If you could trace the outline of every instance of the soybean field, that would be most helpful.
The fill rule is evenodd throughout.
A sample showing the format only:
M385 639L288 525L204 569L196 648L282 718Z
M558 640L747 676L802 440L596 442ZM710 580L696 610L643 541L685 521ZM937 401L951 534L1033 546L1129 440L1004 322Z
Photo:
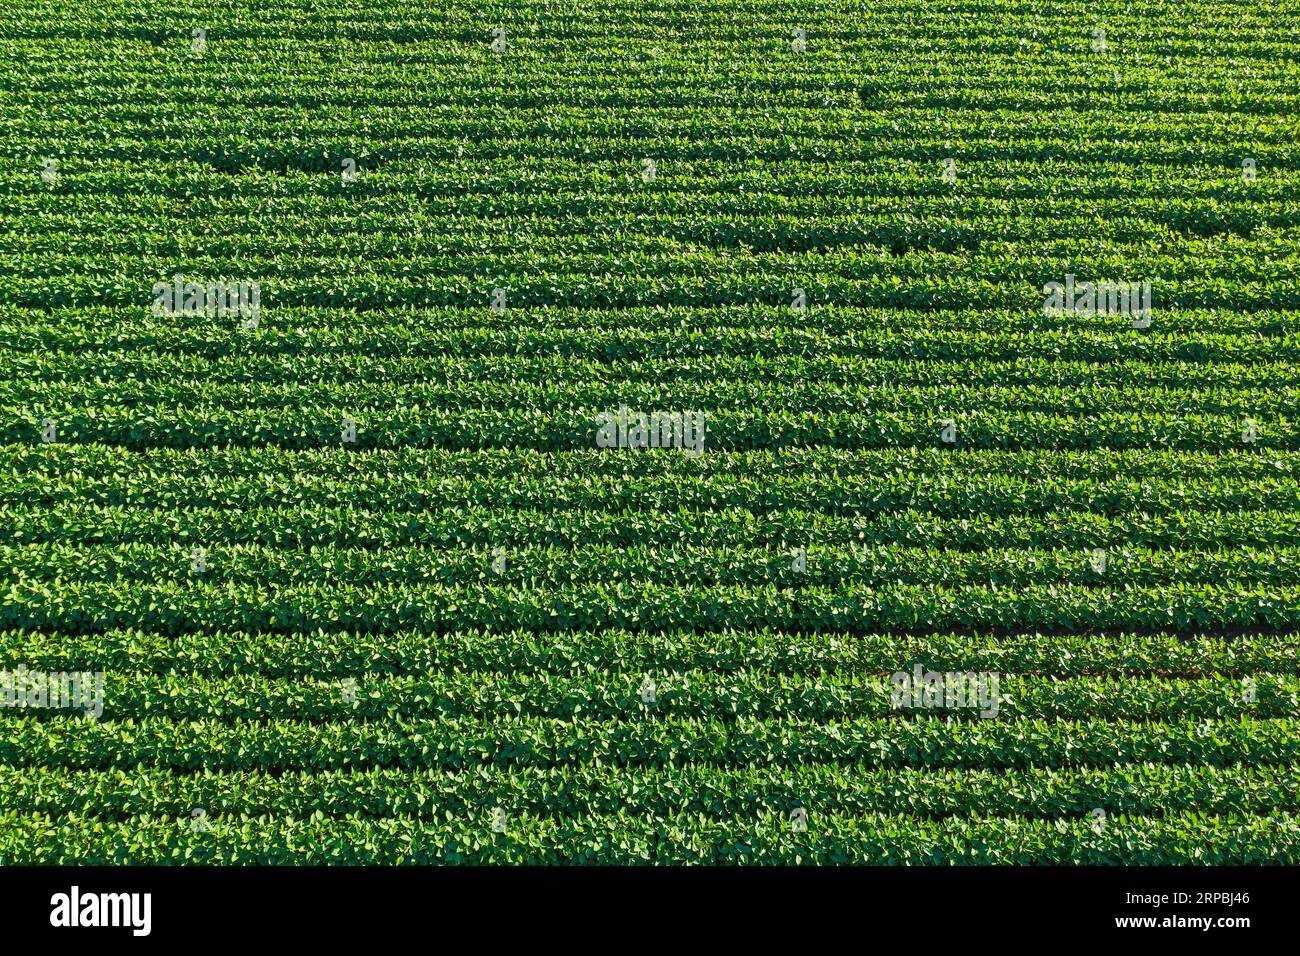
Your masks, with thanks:
M0 21L0 863L1300 864L1300 5L1293 0L897 0L494 0L33 1L2 0Z

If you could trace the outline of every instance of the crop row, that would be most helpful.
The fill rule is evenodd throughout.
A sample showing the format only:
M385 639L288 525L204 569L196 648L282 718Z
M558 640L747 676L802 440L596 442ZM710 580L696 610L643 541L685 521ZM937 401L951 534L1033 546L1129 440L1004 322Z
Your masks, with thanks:
M608 405L586 409L509 409L360 408L328 402L255 408L193 403L119 407L106 395L102 406L54 402L29 410L26 419L0 418L0 441L42 443L46 419L55 423L57 442L113 444L135 449L156 447L197 448L219 445L276 446L288 449L342 447L341 422L349 417L357 424L352 447L359 450L434 447L464 450L510 448L564 451L596 447L599 415L618 411ZM692 430L695 452L734 451L810 446L858 449L923 446L944 447L945 419L953 422L952 444L968 449L1126 449L1152 447L1213 450L1265 455L1300 450L1300 436L1289 418L1253 417L1248 407L1229 412L1174 412L1162 408L1115 410L1102 407L1087 415L990 408L974 400L962 405L937 400L933 409L811 412L792 409L703 411L705 428ZM677 446L644 453L684 454L679 437ZM609 450L628 455L628 448Z
M227 723L281 720L386 724L397 719L472 719L481 714L508 714L518 717L620 721L776 719L822 722L911 717L933 711L892 705L894 685L889 671L872 673L858 671L802 676L781 676L752 669L722 673L604 672L591 667L579 675L485 673L408 676L356 673L340 680L105 673L101 720L126 721L165 717L176 721L214 719ZM1075 721L1093 718L1172 721L1284 718L1296 713L1300 676L1257 673L1247 678L1086 677L1070 678L1007 674L970 693L969 707L942 711L953 720L1048 718ZM641 697L648 679L654 681L654 701L648 703Z
M1183 812L1261 814L1300 810L1300 772L1289 766L1192 766L1141 764L1097 768L985 770L816 765L745 770L697 766L663 769L625 769L592 764L553 769L532 767L455 772L396 769L272 773L243 771L179 776L166 769L86 770L0 766L0 781L9 811L120 820L140 814L189 818L197 806L209 817L252 815L307 818L319 809L329 818L407 816L477 818L495 806L522 810L537 818L594 816L621 813L657 818L698 815L721 820L754 818L764 813L786 814L801 806L812 818L822 814L902 814L925 818L989 816L1092 818L1091 811L1102 807L1108 814L1165 815Z
M373 326L356 315L339 324L308 329L308 337L297 333L298 325L279 327L264 296L258 328L240 329L238 315L227 315L225 323L176 321L150 327L42 329L38 312L28 312L11 328L23 337L21 351L79 351L158 350L181 353L190 361L251 355L350 355L359 366L371 358L441 356L482 362L500 356L547 358L556 363L587 360L606 363L640 361L679 363L689 360L763 362L777 369L793 360L849 362L871 360L972 363L1049 361L1068 363L1174 362L1199 365L1240 362L1259 364L1294 362L1300 355L1300 334L1290 321L1274 335L1263 336L1261 329L1225 331L1197 326L1162 331L1156 309L1149 328L1133 328L1127 316L1111 316L1109 328L961 328L952 322L915 320L909 325L838 330L798 324L788 311L778 326L775 315L766 326L712 328L700 321L636 328L589 328L583 335L575 328L532 326L528 321L534 310L520 305L513 327L495 326L436 328ZM765 292L768 304L790 303L791 288L772 286ZM465 301L480 302L484 314L490 312L491 287L482 287ZM148 303L139 303L138 319L148 315ZM514 293L506 287L508 303Z
M936 266L912 276L895 274L883 263L864 278L827 274L805 281L809 268L798 262L776 272L763 272L741 256L677 257L563 255L558 252L545 262L483 260L479 272L464 272L465 260L370 260L363 256L269 257L191 263L190 273L259 277L265 283L261 309L284 305L372 310L459 306L481 302L486 310L493 288L507 289L511 309L566 306L621 308L671 305L704 308L790 302L791 288L802 282L820 300L874 307L912 309L1039 308L1044 296L1023 277L1039 268L1037 258L984 263L969 274L939 280ZM4 302L36 309L114 305L150 309L148 284L177 270L173 257L123 259L113 272L83 259L68 262L65 270L37 255L24 265L25 276L6 276ZM1178 281L1175 292L1158 303L1164 307L1256 310L1300 307L1294 277L1256 277L1234 282L1199 276ZM967 358L983 353L979 336L971 343L869 342L846 348L847 354ZM785 333L786 344L759 341L683 342L684 354L782 354L815 355L808 337ZM1237 359L1253 350L1244 343L1209 336L1203 345L1152 342L1145 353L1153 357L1199 361ZM1135 333L1122 342L1062 342L1066 360L1133 357ZM559 354L645 358L639 335L628 342L565 343ZM466 341L446 343L435 338L428 349L494 354L501 345ZM1292 342L1267 343L1274 358L1295 358L1297 348ZM511 343L510 353L536 352L543 343L532 341ZM1004 341L987 358L1019 357ZM1134 333L1126 316L1115 316L1115 327ZM1053 270L1059 278L1070 270L1068 259ZM1044 343L1032 340L1024 344L1030 355ZM1110 267L1118 273L1123 259L1116 256ZM217 354L239 349L230 341ZM668 353L678 352L676 344L664 341ZM843 271L855 269L846 253ZM381 347L376 354L395 354Z
M232 333L224 317L176 313L153 317L148 309L100 306L37 312L15 306L0 306L0 329L6 336L8 362L24 352L65 351L64 361L93 360L97 353L121 362L158 360L178 338L187 345L221 341ZM456 331L481 336L517 330L519 314L483 308L491 296L463 307L404 310L361 317L355 311L281 305L262 317L274 320L262 334L242 336L254 359L275 340L275 332L299 346L296 357L301 361L326 354L342 354L341 346L359 335L363 346L385 339L402 344L432 331L450 339ZM1110 337L1118 334L1114 315L1044 314L1040 309L915 311L846 307L810 299L791 331L854 340L863 334L970 331L1007 338L1038 334ZM667 307L618 310L559 308L533 308L527 314L529 328L537 332L574 334L634 332L642 336L670 330L696 333L753 333L792 320L791 295L781 303L705 309ZM1293 312L1270 310L1237 313L1220 310L1161 309L1144 339L1179 342L1198 336L1283 338L1300 332L1300 318ZM454 357L432 354L408 354L404 360L436 369ZM832 354L809 359L830 370L846 367L854 356ZM236 352L222 357L234 367L251 356ZM968 365L974 370L990 367L990 361L974 359ZM776 365L765 372L778 377L788 369ZM1187 367L1188 374L1205 374L1213 369ZM660 361L671 367L675 357L663 356ZM388 357L374 354L366 365ZM1091 374L1103 374L1107 369L1093 366ZM201 360L203 356L177 355L173 357ZM1067 369L1076 363L1055 359Z
M1221 456L1222 466L1161 475L1157 466L1126 470L1117 462L1110 474L1085 476L1046 472L1037 480L994 470L1003 461L996 455L965 454L967 467L925 470L923 461L901 464L888 474L835 474L844 463L806 461L804 469L734 454L728 468L693 471L640 465L649 455L634 456L626 468L588 454L586 462L555 463L550 473L540 473L522 463L503 468L487 453L457 461L409 457L387 461L366 454L363 470L342 451L282 453L284 460L274 460L258 449L242 462L227 454L204 462L165 459L143 454L108 467L92 445L58 446L58 455L26 445L27 455L0 453L10 470L8 485L0 489L0 504L29 508L131 507L161 509L279 508L293 501L310 502L317 511L342 508L408 513L438 511L496 501L504 509L558 513L587 510L630 511L640 507L676 511L723 511L738 509L772 513L814 510L823 515L868 519L908 511L946 517L1003 516L1075 511L1121 518L1128 514L1172 515L1184 512L1300 511L1296 457ZM745 472L746 462L775 466L758 474ZM873 463L865 455L856 464L864 470ZM1243 459L1256 467L1232 467Z
M1110 450L991 450L883 449L854 451L826 448L710 454L695 460L669 455L610 455L595 449L556 453L494 449L466 453L432 449L405 449L367 452L358 458L335 449L293 451L270 448L222 447L199 450L151 449L133 450L101 445L50 445L35 448L27 442L0 447L0 455L13 480L57 483L72 476L85 482L88 495L102 494L97 487L107 481L121 486L123 494L139 495L151 487L163 492L188 481L196 492L225 480L285 486L304 482L316 493L375 490L375 494L419 494L417 479L435 487L446 481L493 480L506 489L502 502L525 490L511 482L544 483L557 493L565 486L615 479L648 489L646 482L703 482L717 496L753 488L749 501L765 502L764 489L783 491L793 484L810 489L807 501L832 509L836 500L814 493L828 482L845 490L857 506L870 507L873 492L888 497L914 487L917 500L932 501L946 487L956 496L1063 487L1062 494L1071 494L1075 482L1090 483L1095 495L1133 493L1147 485L1166 486L1174 496L1181 485L1207 492L1212 485L1256 487L1268 492L1300 475L1300 455L1289 453L1255 456L1166 449ZM39 503L40 485L20 486Z
M482 388L481 380L508 382L529 406L583 396L588 404L614 398L636 409L631 397L643 396L659 409L665 403L718 394L736 400L806 394L811 402L857 401L864 405L893 395L930 396L939 390L998 397L1019 389L1051 395L1053 389L1072 389L1089 396L1115 397L1118 392L1130 393L1120 404L1170 409L1206 394L1222 402L1248 401L1270 410L1300 387L1300 372L1295 363L1243 356L1244 360L1211 364L1168 361L1050 362L1036 356L1015 360L961 362L864 358L853 356L789 357L772 361L737 356L664 358L648 363L544 356L386 356L348 357L333 336L317 345L322 333L299 326L284 329L284 346L268 350L266 341L250 342L246 354L184 355L173 348L166 332L158 331L138 347L54 344L23 343L23 351L0 356L0 366L13 376L12 393L36 397L66 382L97 381L108 395L150 392L149 379L198 384L202 380L217 391L235 384L268 392L298 388L317 394L373 394L377 382L415 397L436 395L458 403L494 408L507 399L500 390ZM1155 389L1169 393L1156 399Z
M450 632L431 642L425 634L410 631L379 635L333 629L305 631L287 641L281 633L216 631L170 634L132 629L109 629L91 634L54 630L0 630L0 661L36 670L231 675L341 679L358 673L419 675L480 672L567 675L594 669L677 674L695 671L723 674L757 668L774 677L908 671L918 662L930 670L1054 674L1063 678L1108 674L1117 678L1147 675L1219 676L1236 679L1267 672L1292 675L1300 673L1300 635L1295 632L1198 636L1166 631L1147 634L1092 632L1074 635L1014 634L997 638L985 630L973 634L789 633L761 629L679 630L653 634L617 629L535 632L507 627L490 631Z
M973 550L1087 550L1127 546L1202 551L1238 546L1258 549L1300 546L1300 516L1293 511L1257 510L1152 515L1138 511L1110 516L1073 508L1028 515L994 516L974 513L959 520L909 509L859 518L792 509L756 511L737 507L718 511L691 508L549 511L539 509L454 506L398 512L383 508L304 508L296 502L277 507L243 508L233 501L229 507L190 511L61 503L54 507L10 505L0 526L0 542L13 544L75 540L89 544L136 542L173 545L179 542L216 549L222 543L255 543L289 549L317 547L376 548L414 545L445 549L467 547L518 549L556 547L573 551L597 545L616 546L776 549L889 545L901 547Z
M204 214L235 202L237 208L256 203L267 215L266 229L276 240L292 237L280 220L291 214L312 218L298 224L311 236L328 229L313 217L328 209L354 228L369 221L380 207L396 203L395 189L404 189L424 201L410 212L418 223L450 197L549 198L580 199L608 198L622 216L649 198L676 204L693 195L700 204L729 202L716 211L827 215L850 210L857 214L885 211L878 205L863 205L863 200L894 200L942 196L966 218L989 210L1008 211L1012 200L1029 200L1029 209L1042 210L1050 197L1070 220L1088 209L1087 202L1127 197L1139 201L1133 213L1158 218L1159 207L1150 200L1176 195L1180 208L1207 210L1206 200L1245 205L1271 217L1277 209L1263 204L1293 198L1300 176L1289 165L1273 165L1255 155L1257 179L1244 182L1240 164L1151 165L1138 175L1130 164L1080 163L1071 159L967 161L957 145L936 152L933 160L843 160L832 166L795 160L737 163L659 155L653 181L642 178L645 142L620 162L598 162L566 156L500 156L500 144L467 144L455 134L454 122L441 133L445 155L423 162L392 158L378 166L368 165L365 144L357 143L358 176L342 195L334 182L303 170L272 176L257 168L245 170L237 182L208 164L173 155L165 160L140 160L125 168L93 153L64 155L56 184L17 175L0 184L0 194L13 201L0 216L0 223L16 224L35 209L71 205L61 197L91 197L122 193L128 185L138 192L120 197L119 215L156 217L158 199L186 200L191 214ZM91 235L58 228L50 238L21 232L5 238L33 242L54 239L104 251L133 246L144 238L129 234ZM958 158L960 190L942 180L941 158ZM461 238L453 235L394 236L390 238L456 244ZM501 162L486 167L474 152L485 148ZM364 203L339 204L341 195L364 197ZM181 221L177 230L199 230L199 221ZM332 172L341 172L342 152ZM426 136L424 148L440 140ZM1015 225L999 219L999 229ZM57 227L71 224L56 216Z
M773 270L856 275L883 270L918 278L939 271L959 279L988 274L1018 290L1018 280L1059 278L1081 259L1112 279L1122 270L1160 279L1161 305L1172 306L1171 290L1193 289L1209 272L1236 285L1266 283L1295 273L1294 239L1283 196L1262 196L1255 205L1228 199L1150 203L1119 215L1122 199L1090 203L1053 197L1016 203L948 196L932 202L888 197L855 203L757 201L723 194L640 193L629 187L598 196L444 196L464 187L384 178L342 188L331 180L317 188L318 195L284 203L273 193L251 199L222 184L213 200L186 203L188 224L173 226L154 210L121 210L112 221L130 232L98 249L80 231L111 191L87 189L80 196L46 192L12 197L13 211L0 235L7 270L34 280L42 263L57 275L95 270L109 260L125 275L174 272L168 260L196 258L196 268L222 270L230 263L264 277L285 275L286 264L265 257L267 250L322 271L343 252L357 271L414 260L425 273L454 275L470 267L501 273L521 272L521 251L550 265L565 261L566 253L592 272L663 258L660 268L696 275L709 266L736 272L741 252ZM395 235L381 226L399 213L414 231ZM302 216L329 216L333 228L301 226ZM223 229L206 226L205 216L218 216L218 201L243 215L222 208ZM581 237L601 229L607 232L601 241ZM179 193L204 187L198 182L176 187ZM886 207L903 201L907 215Z
M809 820L807 833L791 833L790 819L769 813L754 819L719 821L686 814L650 820L632 814L556 819L518 815L502 834L492 833L490 811L484 810L471 819L386 818L331 820L320 814L300 821L281 817L207 818L198 833L189 817L138 816L125 823L73 816L0 812L0 858L15 864L426 864L841 864L1102 864L1155 865L1231 863L1295 864L1300 858L1300 827L1294 814L1207 816L1195 811L1156 817L1115 816L1099 834L1088 819L1043 821L1020 818L952 818L932 823L909 816L855 816L832 814Z
M1253 581L1216 585L1172 583L1142 586L1027 585L1018 587L913 585L782 588L775 586L718 586L708 591L677 584L635 583L547 586L346 585L316 584L278 588L222 582L204 584L157 581L145 586L127 582L110 584L16 580L0 597L0 625L90 631L113 627L138 627L173 632L218 629L270 630L291 633L336 627L382 632L411 629L433 634L460 629L525 627L536 630L616 627L637 630L736 627L794 630L837 630L987 628L1004 632L1024 628L1074 632L1090 629L1280 629L1300 626L1300 588Z
M831 187L794 161L727 163L728 176L692 180L691 168L719 163L644 156L645 143L628 142L625 155L611 155L590 168L565 174L572 160L531 157L500 161L487 172L462 166L464 160L403 171L409 159L371 169L351 183L342 182L342 158L354 158L347 146L335 147L336 159L322 159L315 177L297 174L272 181L214 171L209 164L168 165L155 172L149 160L139 160L141 171L94 156L62 155L55 182L41 180L43 157L30 161L3 189L9 205L1 222L24 225L34 214L50 215L63 230L55 249L94 249L100 254L146 246L144 236L122 233L101 244L68 228L71 216L119 193L152 188L161 193L151 204L129 200L117 213L122 218L160 219L159 200L185 201L186 217L177 223L177 234L203 234L244 253L266 247L262 229L274 248L293 243L317 249L337 233L322 222L299 223L300 218L334 211L347 245L385 240L402 249L459 251L493 227L491 221L509 213L523 245L562 236L559 226L605 221L613 235L675 233L691 226L702 235L767 224L812 231L837 229L865 244L901 234L895 230L956 227L973 246L1085 239L1107 242L1190 220L1243 224L1257 230L1266 249L1271 232L1295 226L1285 201L1294 199L1298 185L1285 170L1272 174L1265 159L1243 149L1263 178L1243 183L1241 159L1217 168L1218 180L1188 184L1186 195L1170 198L1188 167L1175 166L1158 175L1166 194L1128 190L1126 182L1082 187L1072 166L1054 158L965 158L937 144L933 155L896 162L871 191ZM402 204L415 233L380 235L371 219ZM213 225L205 217L233 209L259 213L258 233L243 231L239 220L228 217ZM466 234L452 237L431 228L453 218L464 223ZM955 159L958 182L945 182L941 159ZM517 190L507 188L510 176L529 176L534 182ZM647 157L656 163L652 182L640 178ZM1051 234L1034 233L1034 225L1050 217ZM11 238L31 243L40 238L25 231ZM1157 249L1139 252L1159 263ZM1273 252L1285 257L1291 250L1275 245ZM846 163L871 168L875 162ZM899 217L901 203L910 216Z
M766 549L656 548L596 544L579 549L525 548L508 553L479 548L450 550L406 547L288 550L254 545L205 550L202 584L261 586L278 589L290 586L351 585L536 586L540 584L591 587L623 580L670 587L725 588L771 584L802 589L885 588L897 585L983 585L1013 589L1049 585L1141 589L1157 586L1286 586L1300 580L1300 548L1258 550L1239 546L1212 551L1189 551L1124 547L1105 550L1103 563L1094 552L1027 550L944 551L892 546L781 551ZM54 543L0 544L0 562L15 593L45 581L58 586L174 582L196 586L192 547L131 543L115 546Z
M494 410L508 417L522 409L544 408L559 422L576 417L593 422L596 409L660 409L668 402L674 409L763 409L764 416L825 416L836 419L856 413L869 428L875 415L932 416L936 407L1006 415L1013 411L1057 418L1090 416L1105 408L1169 409L1184 417L1231 416L1239 423L1247 416L1273 420L1293 414L1297 396L1266 380L1244 387L1195 384L1174 388L1150 388L1138 383L1080 386L1035 383L1014 385L846 385L815 382L786 386L750 379L681 383L669 389L657 382L641 384L606 381L572 382L562 389L554 382L511 382L509 390L486 394L481 380L446 383L343 382L323 383L283 378L270 381L216 381L202 372L191 375L177 369L160 379L119 379L106 397L103 381L50 382L32 378L0 383L0 407L58 409L94 408L107 402L132 408L142 419L161 419L171 409L188 405L206 413L208 408L349 408L355 410L393 407ZM58 356L43 361L51 369L63 364Z
M624 169L645 157L647 143L666 161L750 163L885 162L913 163L935 169L944 157L959 156L967 166L1040 162L1126 165L1138 171L1149 165L1183 167L1214 164L1239 183L1243 158L1256 159L1258 170L1293 166L1296 147L1281 116L1274 131L1260 131L1251 119L1228 131L1221 116L1208 112L1198 123L1188 117L1170 134L1157 129L1135 137L1131 117L1118 106L1108 114L1091 114L1098 138L1080 140L1078 126L1086 117L1061 109L1061 119L1045 114L1041 134L1025 135L1025 115L1010 108L995 114L980 112L961 123L951 119L952 134L935 132L933 113L920 108L901 120L818 122L801 116L815 128L797 138L781 131L682 117L680 110L661 114L634 137L625 135L627 119L608 120L606 130L586 116L559 124L521 109L519 121L466 118L455 125L456 144L473 143L478 162L541 161L549 157L593 162ZM15 157L32 179L19 188L30 195L42 195L41 160L56 143L57 155L123 164L186 161L234 176L246 171L283 175L311 173L342 197L341 158L357 158L359 169L375 169L387 163L444 162L450 153L447 128L395 131L388 142L366 136L364 111L345 124L330 126L299 116L297 140L275 136L275 122L284 123L283 109L267 109L259 136L230 125L221 136L219 115L193 121L194 130L175 129L166 134L143 122L134 135L86 136L80 128L57 124L38 130ZM628 191L624 197L660 197L667 189ZM961 196L959 181L949 185L948 195ZM548 204L553 215L562 214L561 203ZM388 191L395 197L402 191L395 181ZM961 136L960 147L948 145L951 137ZM1205 210L1205 204L1193 199L1187 205ZM1169 221L1179 222L1176 203ZM595 205L581 204L578 211L591 211ZM937 187L926 194L944 195ZM482 204L467 211L482 212Z
M948 716L886 717L812 723L793 719L752 719L743 715L703 720L669 717L613 722L605 718L517 716L503 705L498 713L424 719L393 716L382 723L266 720L230 722L214 719L180 721L150 716L115 722L72 716L37 718L6 710L0 717L0 763L67 768L166 767L181 772L236 770L314 770L396 766L453 770L483 767L562 767L595 763L620 767L795 767L811 763L889 767L1005 768L1109 766L1134 763L1218 765L1294 765L1300 757L1300 726L1295 718L1173 721L1089 718L1075 721L1043 718L950 720Z

